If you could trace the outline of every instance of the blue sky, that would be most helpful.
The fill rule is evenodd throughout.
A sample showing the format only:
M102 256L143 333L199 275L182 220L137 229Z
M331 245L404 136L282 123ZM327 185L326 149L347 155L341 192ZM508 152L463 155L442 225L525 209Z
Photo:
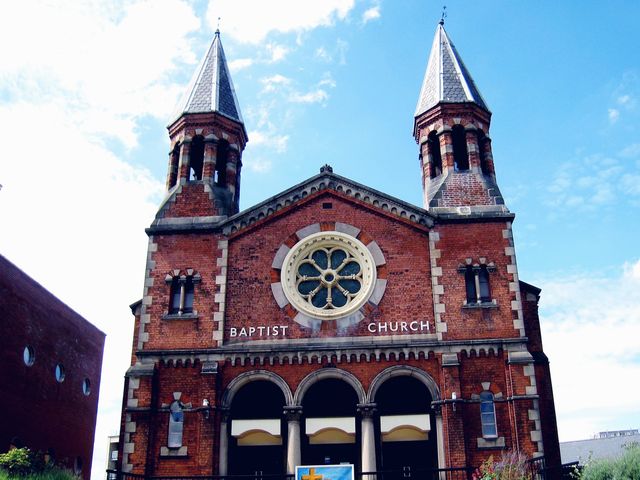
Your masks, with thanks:
M243 167L241 208L246 208L318 172L320 166L329 162L335 172L421 206L418 149L412 136L413 114L442 3L423 0L325 0L321 2L236 0L186 1L39 2L35 0L13 3L0 20L0 56L0 125L4 135L0 198L0 252L108 334L93 472L103 469L105 436L117 428L123 374L128 362L132 318L126 305L141 297L146 241L144 228L149 225L162 196L168 153L167 119L210 42L219 16L223 42L249 136ZM491 132L498 181L510 209L517 214L514 229L520 278L543 288L541 303L543 339L551 361L561 440L585 438L602 429L640 428L639 385L627 380L640 378L640 254L637 247L640 211L640 66L638 60L640 4L633 2L468 2L448 1L445 27L493 113Z

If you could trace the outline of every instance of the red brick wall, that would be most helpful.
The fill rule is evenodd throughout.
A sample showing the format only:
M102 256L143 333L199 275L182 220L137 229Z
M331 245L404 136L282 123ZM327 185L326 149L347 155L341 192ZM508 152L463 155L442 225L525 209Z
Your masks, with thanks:
M86 480L90 476L104 340L104 334L89 323L0 255L0 309L4 317L0 323L0 408L3 414L0 424L0 452L6 452L12 437L19 437L26 446L35 451L55 450L56 459L71 469L77 456L82 459L82 476ZM28 368L23 361L23 351L26 345L33 346L36 362ZM65 367L65 379L61 384L55 380L55 367L59 362ZM90 396L83 395L82 382L86 377L92 383Z
M435 247L441 251L441 257L438 262L444 272L439 283L444 286L443 301L446 305L446 312L442 317L447 323L447 333L442 337L446 339L512 338L519 336L519 332L513 328L513 313L510 302L516 298L509 290L509 283L512 277L507 272L507 265L511 263L505 252L508 242L503 236L503 230L508 229L507 222L479 222L473 223L438 225L435 229L439 234L440 238ZM466 258L471 258L475 265L479 262L480 257L485 257L487 263L493 262L496 268L495 272L489 274L490 279L491 297L497 301L497 309L462 308L466 298L465 281L464 274L458 272L459 265L465 265Z

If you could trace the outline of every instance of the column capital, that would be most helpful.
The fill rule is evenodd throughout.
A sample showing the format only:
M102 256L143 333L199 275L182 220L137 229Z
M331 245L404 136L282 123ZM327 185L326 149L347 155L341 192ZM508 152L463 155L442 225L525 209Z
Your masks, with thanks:
M216 409L219 412L220 416L222 422L228 422L230 417L230 409L228 408L224 408L220 407Z
M301 406L285 406L283 409L283 413L285 417L288 422L295 421L299 422L302 416L303 410Z
M357 410L363 418L373 418L374 416L377 412L377 404L373 403L367 403L363 404L358 404L357 406Z

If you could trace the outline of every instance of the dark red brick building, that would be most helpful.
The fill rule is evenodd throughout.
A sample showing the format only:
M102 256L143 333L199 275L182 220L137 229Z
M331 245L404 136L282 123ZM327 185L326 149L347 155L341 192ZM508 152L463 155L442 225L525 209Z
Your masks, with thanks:
M166 198L150 228L143 300L134 305L135 323L132 365L126 376L121 434L122 470L149 475L185 475L291 473L296 465L349 462L362 471L478 466L483 460L506 449L520 450L530 457L544 457L549 465L559 464L558 440L548 361L542 349L537 308L540 290L519 280L511 226L515 215L507 209L497 184L489 131L491 114L441 23L437 28L415 115L414 137L419 147L424 209L338 175L327 164L315 176L244 211L238 212L242 158L247 136L218 33L168 129L172 147L169 156Z
M0 452L5 452L12 446L25 446L53 457L56 462L82 475L85 480L90 478L104 342L105 335L6 259L0 255L0 310L2 317L0 324L0 406L3 415L0 424Z

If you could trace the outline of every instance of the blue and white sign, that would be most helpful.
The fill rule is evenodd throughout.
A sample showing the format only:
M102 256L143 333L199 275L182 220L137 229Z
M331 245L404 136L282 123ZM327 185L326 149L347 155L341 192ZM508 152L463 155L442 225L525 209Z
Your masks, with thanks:
M354 467L350 464L343 465L327 465L297 466L295 473L295 480L354 480Z

